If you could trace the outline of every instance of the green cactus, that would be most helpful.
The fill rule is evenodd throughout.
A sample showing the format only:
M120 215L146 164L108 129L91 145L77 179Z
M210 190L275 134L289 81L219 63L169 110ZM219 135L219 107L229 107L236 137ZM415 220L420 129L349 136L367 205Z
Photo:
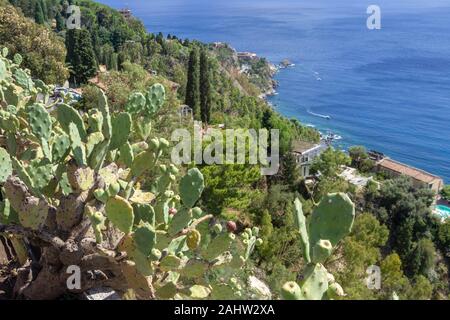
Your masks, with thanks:
M221 233L213 239L204 252L203 255L207 260L211 261L213 260L222 254L229 249L231 244L235 238L235 235L231 233Z
M156 237L156 233L152 225L148 222L140 223L134 232L133 238L136 244L137 249L146 256L149 256L154 248L157 240Z
M94 132L88 136L88 139L86 145L86 156L89 158L92 154L92 153L96 146L103 142L105 140L103 134L100 132Z
M70 152L71 141L70 140L69 136L65 135L66 134L62 134L55 137L55 138L52 145L52 161L56 162L60 162L66 159Z
M302 281L298 284L294 282L289 282L284 285L281 291L283 299L296 300L321 300L326 296L331 299L344 294L340 285L334 282L334 278L330 275L322 264L331 256L333 249L341 239L350 233L353 223L355 215L355 209L353 204L346 194L339 193L326 195L314 210L308 224L302 210L301 202L297 198L295 201L295 213L294 220L300 236L301 247L303 251L305 260L308 263L305 270L302 275Z
M200 197L201 193L203 192L204 186L204 179L202 173L196 168L194 168L189 170L187 174L181 179L179 187L181 200L186 207L192 208Z
M189 223L192 219L192 211L188 209L184 208L182 208L172 219L170 222L168 230L169 235L174 236L188 226Z
M306 225L306 219L303 213L302 206L302 205L298 197L295 201L294 206L295 206L294 221L297 229L300 235L301 249L302 247L303 256L307 263L311 262L310 253L309 238Z
M125 142L120 148L119 152L120 154L119 161L128 167L131 167L133 163L134 159L134 155L132 147L129 142Z
M110 150L118 149L127 142L131 132L132 120L130 113L123 112L116 115L112 118L112 134L110 146Z
M148 91L146 95L146 108L148 115L152 115L158 112L161 107L163 106L165 99L165 91L164 87L160 84L156 84L152 86L151 86Z
M138 92L131 94L126 105L125 106L126 111L132 114L136 114L140 113L145 109L146 105L147 102L145 97L142 93Z
M75 124L79 135L81 139L81 141L85 142L87 137L86 128L85 130L85 125L82 118L76 110L72 107L65 104L60 104L57 108L57 118L60 125L67 135L71 135L70 125L71 123Z
M12 174L12 165L11 158L7 151L4 149L0 147L0 183L2 183L6 182L7 178Z
M105 209L108 219L121 231L127 234L131 233L134 220L133 208L126 199L124 199L118 196L114 196L116 197L111 198L107 201Z
M72 151L76 160L78 165L81 166L85 166L87 165L86 154L85 144L83 144L82 139L76 125L74 123L70 123L69 126L69 136L70 138Z
M350 233L353 223L355 215L355 209L353 204L346 194L337 193L325 196L319 204L313 211L310 224L310 243L313 245L322 239L330 241L333 246L334 246L345 236Z
M103 114L97 109L91 109L88 114L89 116L88 121L89 129L91 133L99 132L101 133L103 127L103 123L104 119L103 118Z
M52 121L50 115L42 104L34 104L28 107L28 117L30 126L34 135L37 137L48 141L50 138L52 130Z

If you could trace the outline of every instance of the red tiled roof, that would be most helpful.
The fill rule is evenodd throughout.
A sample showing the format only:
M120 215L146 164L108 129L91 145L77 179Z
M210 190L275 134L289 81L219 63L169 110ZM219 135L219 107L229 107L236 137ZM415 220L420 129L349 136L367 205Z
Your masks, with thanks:
M393 160L388 158L382 160L377 164L381 167L395 172L401 174L408 176L422 182L431 183L437 180L443 180L439 177L424 171Z

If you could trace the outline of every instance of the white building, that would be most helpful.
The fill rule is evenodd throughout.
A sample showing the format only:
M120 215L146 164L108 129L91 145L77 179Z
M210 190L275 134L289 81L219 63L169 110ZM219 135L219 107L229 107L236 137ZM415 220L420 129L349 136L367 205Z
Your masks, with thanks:
M321 153L327 149L327 145L323 143L314 144L309 142L302 141L298 141L294 143L292 153L296 156L296 161L299 167L301 175L304 177L310 176L310 168L313 162Z

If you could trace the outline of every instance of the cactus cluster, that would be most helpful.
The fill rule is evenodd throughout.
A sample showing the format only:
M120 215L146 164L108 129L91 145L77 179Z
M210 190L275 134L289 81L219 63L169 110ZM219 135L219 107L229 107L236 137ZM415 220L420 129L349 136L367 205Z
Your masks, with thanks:
M164 104L165 94L164 88L161 84L152 85L146 94L134 93L130 98L123 112L111 113L105 94L99 90L99 104L85 114L69 105L62 103L49 107L44 96L51 91L44 83L31 80L29 72L20 68L20 57L11 62L5 55L0 58L0 185L4 200L1 204L0 222L23 227L28 235L55 248L43 250L40 262L45 265L38 277L61 270L51 278L63 278L65 265L74 264L89 265L87 258L98 255L114 260L108 265L119 280L109 284L118 290L131 289L135 297L156 299L189 298L194 299L220 297L223 290L234 290L229 281L235 270L240 269L260 241L257 228L245 230L241 238L234 235L235 229L225 228L210 215L195 206L204 190L204 178L197 168L190 169L181 179L177 178L180 173L178 167L166 162L170 143L163 138L151 137L150 120ZM98 269L94 265L82 271L88 273ZM227 276L216 277L219 270L226 270ZM50 260L53 266L49 270L44 267Z
M340 296L344 296L344 292L342 288L335 280L332 274L329 273L324 266L325 261L332 255L334 249L341 239L350 233L352 228L355 216L355 210L354 205L347 195L342 193L326 195L314 210L308 221L303 213L302 205L299 199L295 200L295 220L296 227L299 233L302 252L307 265L301 277L302 279L299 283L292 281L287 283L282 287L281 292L283 298L289 300L310 300L335 299Z

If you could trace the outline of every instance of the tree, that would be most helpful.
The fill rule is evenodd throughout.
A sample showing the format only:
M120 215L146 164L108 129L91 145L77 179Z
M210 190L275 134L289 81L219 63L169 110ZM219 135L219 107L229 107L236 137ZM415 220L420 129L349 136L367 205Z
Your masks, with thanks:
M62 84L69 77L69 72L65 64L66 50L62 41L52 32L43 26L41 26L26 18L21 14L17 12L15 8L10 5L5 7L0 7L0 37L2 45L8 48L11 55L18 53L22 55L23 59L23 66L29 69L33 77L41 79L47 83L58 84Z
M198 49L194 47L191 51L189 61L186 90L186 94L185 103L193 109L193 115L196 120L201 120L200 103L200 70L198 53Z
M368 266L377 265L381 258L381 248L387 243L389 232L386 226L382 225L372 214L364 213L356 217L354 225L351 234L343 240L343 249L344 257L343 261L340 259L335 261L335 265L346 265L337 275L337 279L348 295L348 299L374 299L375 297L373 290L368 289L363 280L367 277L366 270Z
M441 195L445 200L450 201L450 185L446 185L443 189L442 188Z
M200 57L200 100L201 118L202 122L206 123L210 123L211 114L212 94L210 72L209 61L207 53L205 49L202 49Z
M343 165L349 165L351 160L345 153L339 150L336 150L332 148L329 148L321 154L314 162L310 170L314 173L320 173L326 177L330 177L331 178L335 177L338 172L339 168Z
M349 148L349 155L352 161L351 164L355 167L362 172L368 172L373 169L375 165L374 161L370 159L368 155L365 147L361 146L353 146Z
M438 239L440 246L444 251L449 252L450 252L450 220L448 219L440 225L438 233Z
M408 298L408 299L413 300L430 300L433 292L433 287L429 280L425 277L421 275L418 275L414 280L414 284L409 293Z
M400 298L406 298L407 293L410 289L410 284L408 280L404 275L402 269L402 262L400 258L395 252L389 255L382 261L380 266L382 279L381 284L381 288L383 292L383 299L391 299L394 292L400 296Z
M35 22L39 24L44 24L45 21L43 9L41 3L41 1L36 1L35 4Z
M417 244L411 256L409 265L410 269L410 275L420 275L427 276L434 266L436 254L435 248L433 243L430 239L422 238Z
M97 68L96 56L93 47L89 31L86 29L71 29L67 31L66 40L66 46L68 51L67 56L67 61L72 67L71 81L78 85L86 83L88 80L96 74Z
M292 153L286 153L283 158L282 160L281 171L281 176L283 184L287 185L292 189L290 190L294 190L297 182L300 177L300 171L297 165L296 158Z
M63 17L60 12L57 12L56 17L55 15L56 25L56 29L57 31L61 31L65 29L65 21Z

